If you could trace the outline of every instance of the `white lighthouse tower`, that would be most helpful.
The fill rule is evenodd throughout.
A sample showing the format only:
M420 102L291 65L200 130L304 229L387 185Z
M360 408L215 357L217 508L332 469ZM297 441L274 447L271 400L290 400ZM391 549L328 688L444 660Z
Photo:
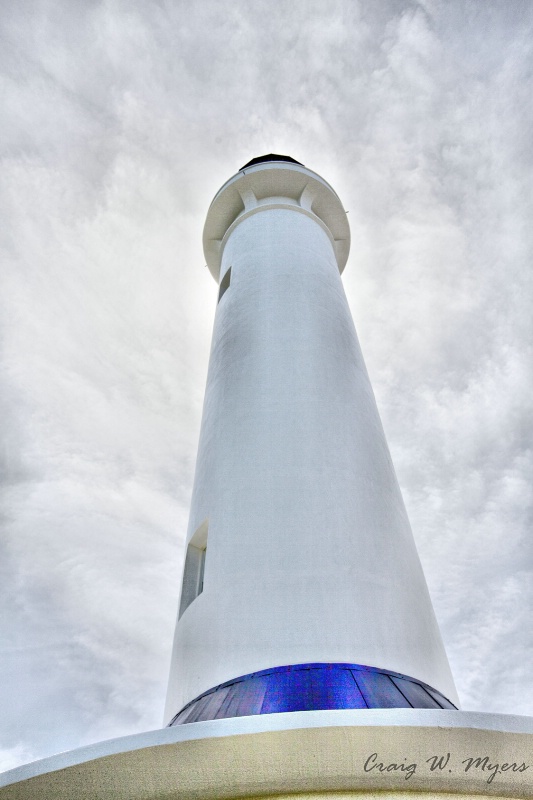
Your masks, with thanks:
M533 800L533 718L457 710L457 697L340 278L350 247L346 214L336 193L322 178L287 156L268 155L251 161L221 188L209 209L203 240L208 264L220 287L205 400L164 728L90 745L0 774L0 800L35 800L47 797L83 800L273 800L372 800L377 797L407 800L517 798Z
M220 286L205 399L166 712L172 724L219 718L299 710L379 707L454 708L457 696L340 277L348 256L350 236L346 213L337 194L322 178L291 158L271 154L249 162L218 191L209 209L204 234L204 250L209 268Z

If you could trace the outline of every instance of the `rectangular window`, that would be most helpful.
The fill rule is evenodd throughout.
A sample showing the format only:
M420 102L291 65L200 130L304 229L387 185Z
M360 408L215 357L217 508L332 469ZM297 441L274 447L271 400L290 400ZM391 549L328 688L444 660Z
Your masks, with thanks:
M204 579L205 562L206 554L206 548L200 550L200 560L198 580L198 595L203 591Z
M218 302L219 302L226 291L229 288L231 280L231 265L227 271L224 275L220 283Z
M179 615L179 619L184 612L193 601L203 590L208 528L208 520L205 520L192 536L187 548L184 569Z

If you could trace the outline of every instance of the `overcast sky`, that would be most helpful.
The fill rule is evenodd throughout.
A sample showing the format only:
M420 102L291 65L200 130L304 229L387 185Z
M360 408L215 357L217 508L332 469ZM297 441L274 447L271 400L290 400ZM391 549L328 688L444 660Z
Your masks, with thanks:
M159 0L4 0L0 10L0 67L2 72L0 278L1 547L0 768L4 768L98 740L160 727L181 575L183 550L217 288L205 266L200 237L209 202L220 185L250 159L267 152L287 153L329 180L348 208L353 241L344 281L463 707L474 710L533 715L533 572L532 137L533 3L516 0L244 0L240 2Z

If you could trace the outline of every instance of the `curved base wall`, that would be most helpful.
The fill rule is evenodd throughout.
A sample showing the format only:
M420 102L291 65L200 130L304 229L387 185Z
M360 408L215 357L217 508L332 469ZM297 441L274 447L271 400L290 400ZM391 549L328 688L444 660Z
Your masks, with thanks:
M425 798L533 798L533 718L454 711L401 709L371 710L313 711L218 720L174 727L105 742L31 764L0 775L0 800L73 800L169 800L259 798L324 799L411 798L418 800Z

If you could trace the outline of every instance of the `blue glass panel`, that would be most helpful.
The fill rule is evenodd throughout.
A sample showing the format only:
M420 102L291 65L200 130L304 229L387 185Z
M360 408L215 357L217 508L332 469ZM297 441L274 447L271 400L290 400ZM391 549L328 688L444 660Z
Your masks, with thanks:
M260 714L320 709L367 708L456 708L437 691L416 680L400 674L355 664L301 664L269 669L236 678L218 686L195 699L172 720L171 725L210 719Z
M245 682L241 689L238 705L235 712L235 716L244 716L260 714L264 698L268 683L268 676L258 676L251 680Z
M427 692L423 686L415 682L391 676L393 682L405 696L411 705L415 708L437 708L441 707L437 701Z
M198 701L193 701L193 702L180 711L178 715L171 721L170 726L181 724L187 722L187 718L192 712L195 706Z
M212 719L217 718L219 710L225 699L231 687L220 687L209 695L209 701L206 705L202 707L202 719Z
M405 698L386 674L374 672L369 672L361 670L354 670L354 676L369 708L392 708L411 707Z
M183 719L180 719L180 723L188 723L198 721L205 718L202 714L203 709L209 705L214 695L218 694L216 691L200 697L196 702L192 703Z
M365 701L349 669L327 668L311 670L310 676L312 682L313 708L320 709L366 708Z
M437 702L442 708L449 709L457 710L455 706L446 698L441 694L435 690L428 686L423 686L426 690Z
M306 710L312 708L311 689L307 670L302 669L273 673L268 676L268 682L263 703L261 709L261 714Z
M225 688L225 692L226 694L224 700L220 705L215 718L223 718L236 716L235 712L239 704L241 688L247 683L254 683L252 681L235 683Z

